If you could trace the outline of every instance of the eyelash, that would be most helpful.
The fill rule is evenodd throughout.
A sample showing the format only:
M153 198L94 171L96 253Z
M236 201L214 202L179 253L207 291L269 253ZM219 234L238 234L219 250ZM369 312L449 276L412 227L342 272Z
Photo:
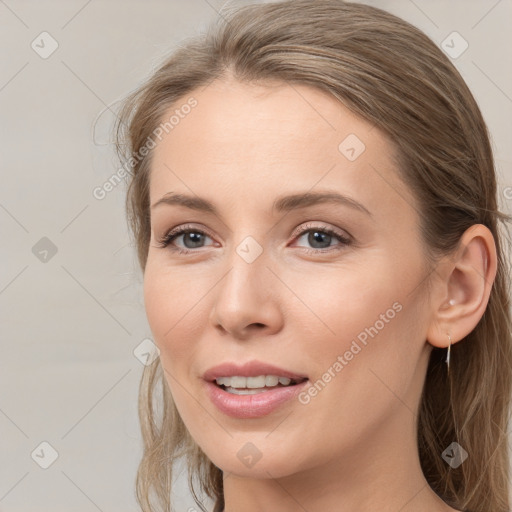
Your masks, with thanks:
M295 239L311 231L315 231L327 234L336 238L341 242L339 247L329 247L324 249L302 248L303 251L309 254L316 254L329 252L335 250L341 250L352 243L351 239L342 235L336 231L326 226L313 226L310 224L306 224L301 230L293 235ZM208 232L186 225L170 230L157 240L157 247L161 248L165 248L169 246L171 242L175 240L179 236L186 233L198 233L213 238ZM197 251L195 249L184 249L177 247L169 247L169 249L180 254L189 254Z

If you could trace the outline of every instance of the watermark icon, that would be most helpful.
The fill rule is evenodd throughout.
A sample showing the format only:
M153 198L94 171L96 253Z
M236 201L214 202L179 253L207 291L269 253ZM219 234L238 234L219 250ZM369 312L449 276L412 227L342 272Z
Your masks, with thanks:
M506 200L512 200L512 186L507 186L509 187L505 187L503 191L503 194Z
M459 32L453 31L441 42L441 47L452 59L456 59L462 55L466 51L469 46L469 44L462 36Z
M242 463L249 468L252 468L262 457L262 453L252 442L248 442L237 452L237 456Z
M317 381L299 394L298 399L301 404L305 405L309 404L312 398L318 395L337 374L343 370L356 355L367 345L369 337L373 339L404 307L396 300L390 309L389 307L385 313L379 315L379 319L376 320L373 325L362 330L352 342L349 349L345 351L343 355L338 355L337 359Z
M58 251L57 247L49 238L45 236L40 239L32 248L32 252L42 263L46 263L52 259Z
M57 459L59 455L57 451L53 447L50 443L44 441L37 446L31 453L31 458L43 469L48 469Z
M167 120L161 123L153 131L151 135L147 137L143 145L127 159L127 161L100 186L95 187L92 192L94 198L98 200L103 200L123 179L132 174L131 169L135 167L140 161L144 159L157 144L156 140L161 141L163 136L175 128L192 110L198 103L194 97L190 97L187 102L183 104L172 113Z
M57 41L47 32L43 30L31 43L31 47L42 59L46 59L50 57L57 49L59 45Z
M442 457L451 467L455 469L459 467L467 458L468 454L461 445L456 442L452 442L442 453Z
M160 355L160 350L150 338L145 338L133 351L134 356L144 365L147 366L151 365Z
M349 161L354 161L365 151L366 147L364 143L354 134L350 134L339 144L338 149Z
M242 259L248 263L251 263L257 259L262 253L263 249L259 243L251 236L248 236L237 246L236 251Z

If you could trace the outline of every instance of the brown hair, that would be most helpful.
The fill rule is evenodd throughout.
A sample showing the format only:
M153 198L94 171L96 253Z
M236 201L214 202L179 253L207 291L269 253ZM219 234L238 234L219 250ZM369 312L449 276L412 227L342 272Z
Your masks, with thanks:
M219 21L208 32L179 47L149 79L125 101L117 127L118 151L131 173L126 202L128 219L136 243L141 270L145 269L150 238L149 183L151 151L140 158L142 147L148 144L169 108L208 82L230 76L244 82L272 80L309 85L327 92L389 136L398 153L398 173L414 193L422 215L421 230L427 261L434 267L438 258L458 248L461 235L470 225L483 224L494 234L499 266L485 313L472 333L451 348L450 375L443 364L445 350L432 348L418 415L418 446L423 473L433 490L450 506L475 512L503 512L509 510L508 418L512 380L512 357L509 274L498 221L510 222L511 217L498 210L495 170L488 132L480 111L468 87L452 63L424 33L399 18L375 7L335 0L296 0L246 6L222 11ZM173 463L185 455L191 489L198 506L205 511L194 489L193 482L199 482L201 491L217 502L217 510L223 510L222 471L212 463L191 438L176 409L158 360L144 370L140 386L139 411L144 447L136 482L137 497L144 512L154 511L150 496L153 491L167 512L170 508ZM440 454L456 440L470 455L456 470L445 463ZM155 396L158 384L163 396ZM158 415L155 405L162 404Z

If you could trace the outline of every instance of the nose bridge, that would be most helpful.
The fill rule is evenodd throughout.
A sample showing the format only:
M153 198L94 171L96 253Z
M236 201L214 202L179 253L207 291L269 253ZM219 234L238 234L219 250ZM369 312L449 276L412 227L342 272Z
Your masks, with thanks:
M278 304L272 299L271 282L275 278L269 268L269 253L253 236L246 236L242 241L232 247L226 262L229 270L219 284L212 311L213 324L220 325L227 331L239 333L252 324L260 324L270 327L276 328L279 323L280 314Z
M268 275L271 274L267 266L269 264L268 257L268 253L258 241L251 236L246 236L242 241L233 247L228 258L228 263L230 271L221 284L222 291L226 298L230 298L242 301L246 307L252 302L260 300L265 300L265 285L268 279Z

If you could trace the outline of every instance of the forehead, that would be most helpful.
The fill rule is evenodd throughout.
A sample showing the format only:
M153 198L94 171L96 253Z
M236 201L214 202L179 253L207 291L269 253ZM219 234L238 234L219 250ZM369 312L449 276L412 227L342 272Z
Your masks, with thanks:
M372 131L371 140L373 145L384 142L369 123L355 115L331 95L310 86L277 82L262 83L258 84L239 82L231 79L226 81L216 80L203 89L199 89L178 101L168 110L169 115L193 97L198 104L174 126L166 138L171 146L181 147L184 142L190 147L201 143L201 154L207 152L219 155L228 147L230 160L239 153L245 157L251 150L254 157L258 154L276 157L280 154L287 159L307 154L311 156L326 149L338 156L338 144L350 132L367 141Z
M256 84L243 83L233 80L216 80L203 89L197 89L176 102L164 116L164 122L193 97L195 106L179 116L179 122L164 135L153 151L150 185L151 203L169 191L207 195L214 203L216 195L225 194L235 201L235 197L245 206L256 203L260 204L267 198L270 205L274 197L288 191L312 189L316 186L335 189L381 205L396 208L396 201L408 194L397 175L392 146L384 134L368 122L356 115L330 94L306 85L271 82Z

